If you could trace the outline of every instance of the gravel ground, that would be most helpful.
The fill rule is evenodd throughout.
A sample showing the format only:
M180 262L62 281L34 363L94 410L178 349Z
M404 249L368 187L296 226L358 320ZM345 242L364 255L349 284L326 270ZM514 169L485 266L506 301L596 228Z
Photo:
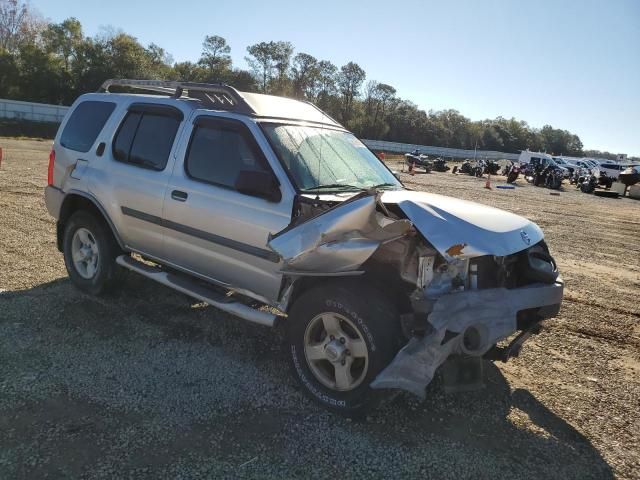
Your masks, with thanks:
M364 421L349 421L330 414L306 400L290 376L279 333L238 320L135 275L128 275L120 292L108 298L92 298L79 293L68 282L61 255L55 248L54 224L45 209L43 199L49 142L0 139L5 154L0 175L0 478L293 478L390 478L640 478L640 306L640 202L597 198L576 192L569 185L558 197L523 183L513 191L484 190L484 180L439 173L402 177L408 187L470 199L522 214L540 224L568 285L561 315L527 343L520 357L506 364L485 366L486 389L446 396L438 379L429 386L427 400L421 403L406 394Z

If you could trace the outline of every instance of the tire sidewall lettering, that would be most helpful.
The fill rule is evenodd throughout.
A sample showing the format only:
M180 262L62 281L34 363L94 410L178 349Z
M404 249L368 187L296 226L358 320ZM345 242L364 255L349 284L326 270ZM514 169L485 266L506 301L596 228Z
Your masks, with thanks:
M348 404L343 400L338 400L327 395L318 390L308 379L300 363L295 345L291 345L291 351L294 367L300 379L309 392L322 402L332 406L346 408Z

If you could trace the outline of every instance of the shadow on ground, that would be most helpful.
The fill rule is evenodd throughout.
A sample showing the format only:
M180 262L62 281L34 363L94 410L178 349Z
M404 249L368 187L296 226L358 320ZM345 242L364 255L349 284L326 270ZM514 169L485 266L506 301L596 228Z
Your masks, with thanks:
M445 395L438 380L428 387L427 401L421 402L404 395L363 421L351 421L332 415L305 399L289 374L280 334L232 318L212 308L193 304L187 297L138 277L128 276L116 296L95 299L81 294L64 278L26 291L0 293L0 388L0 478L75 477L118 477L149 478L185 476L287 478L295 477L320 478L339 475L345 478L397 477L444 478L613 478L612 469L584 436L524 389L512 390L499 369L491 363L485 367L486 388L474 392Z

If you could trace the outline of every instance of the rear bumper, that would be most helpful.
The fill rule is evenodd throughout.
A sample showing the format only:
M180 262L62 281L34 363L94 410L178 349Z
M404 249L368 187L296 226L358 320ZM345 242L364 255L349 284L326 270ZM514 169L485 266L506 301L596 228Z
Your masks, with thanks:
M531 331L540 321L557 315L562 301L564 286L563 280L559 277L554 284L535 284L513 289L498 288L494 289L470 290L443 295L435 303L427 319L431 330L422 337L414 336L396 356L389 366L382 371L371 384L372 388L397 388L406 390L424 398L425 387L431 382L437 368L452 354L459 354L473 356L484 356L498 342L521 330Z
M64 192L56 187L52 186L46 186L45 189L45 203L49 214L57 220L59 219L61 207L65 196Z

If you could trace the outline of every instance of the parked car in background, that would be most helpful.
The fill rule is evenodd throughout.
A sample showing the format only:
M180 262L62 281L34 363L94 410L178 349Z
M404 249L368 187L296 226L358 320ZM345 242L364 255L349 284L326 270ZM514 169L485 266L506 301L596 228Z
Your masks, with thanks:
M552 160L553 158L551 155L543 152L532 152L528 150L524 150L519 154L518 162L522 165L527 165L532 162L540 163L544 159L548 160Z
M519 157L520 164L524 166L525 170L531 170L539 167L540 170L549 167L560 170L563 178L570 178L570 173L569 169L557 163L551 155L546 153L538 152L522 151Z
M591 171L596 165L590 162L588 162L582 159L564 159L570 165L576 166L575 167L580 170L576 173L574 169L574 174L578 173L591 173Z
M554 163L565 170L564 175L565 178L567 178L574 174L575 166L571 164L563 158L554 156L553 159Z
M596 168L599 167L600 163L593 159L587 158L586 158L582 160L592 168Z
M599 172L603 172L607 174L610 178L617 179L620 172L627 168L627 165L620 164L613 161L607 162L600 162L597 168L596 168Z

